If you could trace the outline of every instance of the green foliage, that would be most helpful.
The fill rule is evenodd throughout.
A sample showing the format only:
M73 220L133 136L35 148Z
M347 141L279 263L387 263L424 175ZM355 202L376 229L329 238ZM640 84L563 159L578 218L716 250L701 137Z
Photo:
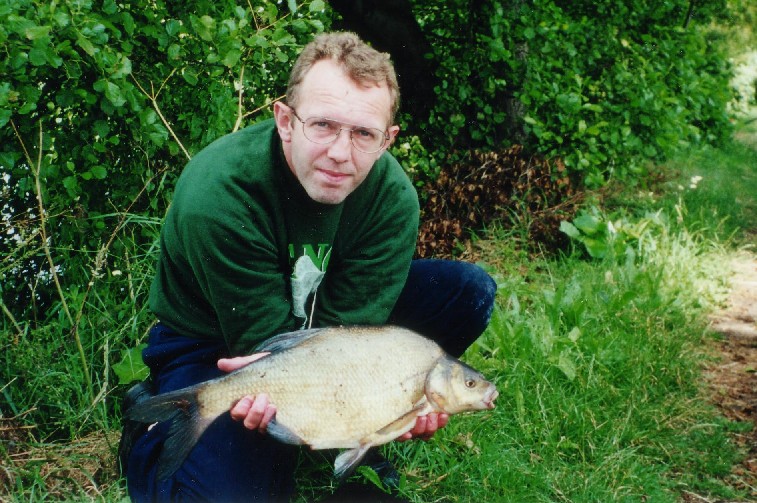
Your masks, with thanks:
M284 94L290 65L303 44L330 24L323 0L276 2L125 2L102 1L54 2L10 0L0 5L0 40L5 58L0 59L0 186L3 195L0 282L4 363L1 372L0 416L22 414L23 422L42 425L39 437L60 437L112 420L109 396L115 373L122 383L138 376L138 369L125 360L113 368L111 363L132 354L153 321L146 304L157 247L160 222L169 203L174 182L190 155L220 136L271 115L266 106ZM70 416L72 406L95 421Z
M572 222L562 221L559 230L576 242L580 243L591 257L597 259L608 259L612 260L625 259L633 260L637 249L649 238L650 234L658 231L666 225L666 218L658 212L635 218L631 221L626 217L622 216L614 220L605 215L597 207L591 207L583 211Z
M529 150L545 156L562 158L572 174L591 187L603 185L610 177L635 180L645 177L645 163L662 159L689 144L718 143L729 136L731 129L725 109L731 95L728 84L729 66L720 44L707 34L707 24L715 14L726 15L725 1L697 4L691 19L687 18L690 1L678 0L661 4L643 0L563 2L556 0L538 0L531 2L512 2L508 9L495 1L470 6L468 2L416 2L416 11L435 48L434 57L440 62L438 100L428 124L436 145L451 147L470 146L498 149L513 142L524 143Z
M401 158L403 167L409 176L419 188L423 187L428 181L436 179L440 171L440 167L435 157L429 153L423 145L419 137L413 136L401 138L400 142L394 144L391 148L391 153L400 160ZM426 195L421 193L422 196Z
M128 384L137 381L146 380L149 376L149 369L144 363L142 356L142 350L147 347L147 344L141 344L133 348L121 350L121 360L117 363L113 365L113 370L118 378L118 384Z
M439 64L437 75L439 84L435 90L437 102L428 120L421 128L427 131L426 137L433 140L434 149L448 150L454 146L485 146L491 148L502 146L507 140L505 133L507 112L505 108L506 98L513 89L508 67L514 56L516 42L510 33L510 19L499 2L480 2L480 9L472 9L469 1L455 0L450 2L412 2L420 24L434 49L433 57Z

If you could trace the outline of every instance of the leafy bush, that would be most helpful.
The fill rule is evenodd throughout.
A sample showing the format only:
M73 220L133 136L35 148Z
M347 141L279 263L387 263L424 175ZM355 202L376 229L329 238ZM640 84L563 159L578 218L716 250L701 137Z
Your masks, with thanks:
M728 137L731 130L725 110L731 95L728 84L729 70L727 60L719 45L708 38L706 26L715 15L727 12L723 0L689 9L695 3L679 0L660 4L643 0L570 2L555 0L536 0L532 2L513 2L508 9L495 1L468 6L468 2L414 2L419 18L432 41L440 64L437 104L428 122L434 144L497 149L515 142L523 143L528 151L549 157L561 157L572 174L590 186L601 186L611 177L634 180L645 177L645 163L665 158L677 149L693 143L716 143Z
M0 284L2 314L3 350L7 356L0 374L4 386L1 401L3 411L35 411L24 416L25 421L46 425L43 435L76 427L80 418L66 416L66 410L91 411L98 403L102 412L112 378L110 359L140 342L152 319L145 306L160 222L170 200L174 182L189 157L215 138L268 116L267 105L284 93L290 63L306 40L327 27L330 19L322 0L275 2L139 1L119 3L112 0L68 2L9 0L0 4L0 38L6 57L0 60L0 171L3 197ZM44 358L47 367L40 373L39 358Z

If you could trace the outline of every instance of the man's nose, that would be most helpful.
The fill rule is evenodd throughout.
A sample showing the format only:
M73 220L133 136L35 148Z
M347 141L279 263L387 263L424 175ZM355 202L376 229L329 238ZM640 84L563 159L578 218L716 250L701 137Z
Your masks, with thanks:
M351 130L345 128L341 128L334 142L329 146L328 155L337 162L343 162L349 159L352 150L351 135Z

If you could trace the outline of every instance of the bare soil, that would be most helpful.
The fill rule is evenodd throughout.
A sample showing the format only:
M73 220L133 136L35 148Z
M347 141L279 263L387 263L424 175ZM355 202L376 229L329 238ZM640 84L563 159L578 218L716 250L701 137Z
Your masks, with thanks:
M729 297L724 307L711 315L711 326L714 331L722 335L722 339L715 343L716 361L707 370L706 374L713 402L727 418L743 423L751 423L751 430L734 434L734 440L746 453L744 460L732 470L733 486L747 491L751 501L757 501L757 257L751 254L741 253L732 259L730 265L733 272ZM711 501L691 495L686 501Z

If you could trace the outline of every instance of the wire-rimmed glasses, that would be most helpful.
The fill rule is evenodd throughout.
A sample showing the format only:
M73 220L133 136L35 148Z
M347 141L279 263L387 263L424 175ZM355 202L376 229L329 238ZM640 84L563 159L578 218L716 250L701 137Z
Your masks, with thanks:
M303 124L303 132L306 138L310 141L317 144L329 144L335 141L343 129L350 133L350 139L353 146L361 152L370 154L375 153L381 150L387 142L388 138L387 134L380 129L343 123L335 120L322 117L311 117L304 120L300 118L296 111L292 108L293 115Z

